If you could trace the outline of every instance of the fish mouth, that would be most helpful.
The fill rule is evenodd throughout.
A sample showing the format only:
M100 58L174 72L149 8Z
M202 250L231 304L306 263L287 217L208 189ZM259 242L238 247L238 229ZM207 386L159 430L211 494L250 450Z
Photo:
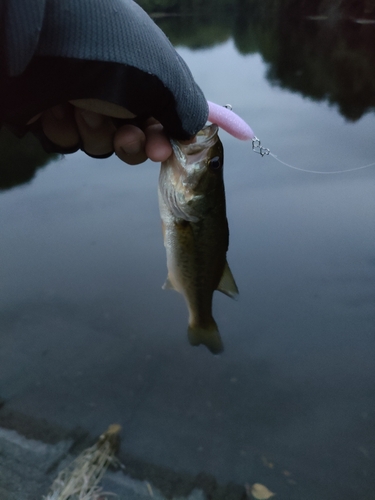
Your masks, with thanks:
M198 162L205 156L207 150L215 144L218 139L219 126L215 124L211 124L206 126L198 132L193 143L185 144L172 140L171 142L174 153L180 163L185 167L190 164Z
M184 146L183 150L185 154L194 154L206 149L212 146L216 142L219 129L218 125L214 124L206 126L196 134L195 142Z

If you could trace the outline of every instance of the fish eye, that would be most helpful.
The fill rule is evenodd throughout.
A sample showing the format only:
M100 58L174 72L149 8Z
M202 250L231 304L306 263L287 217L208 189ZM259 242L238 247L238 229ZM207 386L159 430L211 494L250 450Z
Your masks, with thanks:
M221 160L219 156L214 156L216 157L211 158L209 162L209 165L211 169L216 170L220 169L222 165L221 162Z

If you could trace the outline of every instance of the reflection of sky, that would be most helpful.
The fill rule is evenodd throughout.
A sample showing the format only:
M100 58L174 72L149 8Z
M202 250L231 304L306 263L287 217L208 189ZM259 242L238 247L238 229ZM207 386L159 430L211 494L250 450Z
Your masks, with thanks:
M124 424L126 450L136 456L180 470L212 473L222 481L263 482L288 498L335 499L340 482L346 488L362 488L358 471L365 456L359 449L371 450L369 430L375 419L373 391L374 368L375 280L374 224L375 220L375 169L334 176L318 176L290 170L271 159L253 154L249 145L222 134L226 159L226 185L231 241L228 259L241 292L238 303L216 293L213 308L227 350L220 358L186 344L186 312L181 296L161 290L166 270L156 195L158 166L150 162L140 167L123 166L115 157L99 162L78 153L44 168L30 185L3 193L0 198L0 288L1 314L0 395L9 399L9 406L72 427L80 425L98 434L114 420ZM230 42L209 50L195 51L179 49L209 100L233 104L234 110L248 121L265 145L284 160L298 166L317 170L353 168L375 160L375 115L369 115L353 125L345 122L335 109L270 86L264 78L266 69L259 56L239 56ZM280 471L285 467L292 471L298 485L292 493ZM275 472L257 465L262 454L276 462Z

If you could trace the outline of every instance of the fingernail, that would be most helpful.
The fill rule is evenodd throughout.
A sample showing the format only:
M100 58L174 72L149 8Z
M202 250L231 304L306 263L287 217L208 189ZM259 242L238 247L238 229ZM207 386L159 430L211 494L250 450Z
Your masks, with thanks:
M86 111L81 111L81 115L86 124L91 128L96 129L100 127L102 125L103 121L103 115L94 112L88 111L84 110Z

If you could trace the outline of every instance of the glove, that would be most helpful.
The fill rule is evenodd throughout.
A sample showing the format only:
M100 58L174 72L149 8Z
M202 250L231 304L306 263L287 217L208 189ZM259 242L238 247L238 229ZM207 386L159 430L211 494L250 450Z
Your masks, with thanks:
M176 52L164 34L141 8L131 0L24 0L5 0L1 14L5 50L0 59L0 122L8 125L20 134L30 128L25 125L37 114L59 104L82 99L99 99L125 108L135 115L138 122L153 117L161 123L168 135L179 140L189 139L203 127L208 117L208 107L204 95L195 82L186 64ZM44 142L37 122L31 127ZM120 118L116 123L117 127L126 122Z

